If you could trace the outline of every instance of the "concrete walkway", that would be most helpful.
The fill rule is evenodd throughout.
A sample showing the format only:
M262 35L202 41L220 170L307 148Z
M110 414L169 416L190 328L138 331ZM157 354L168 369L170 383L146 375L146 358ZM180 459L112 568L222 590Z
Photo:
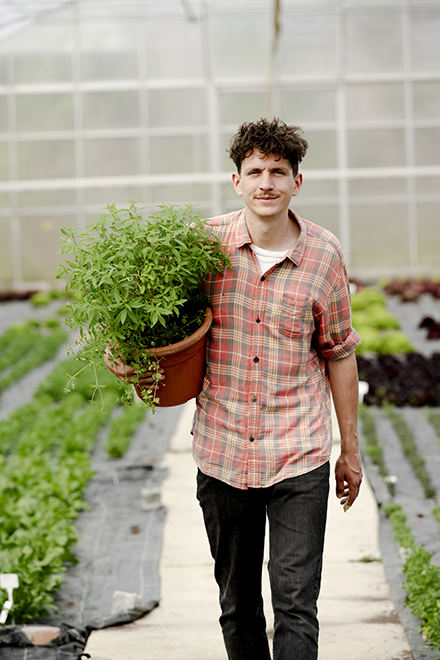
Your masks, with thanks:
M217 590L213 577L213 566L203 526L201 511L195 498L195 481L196 469L191 454L191 437L189 431L195 402L189 402L184 409L164 461L169 473L164 483L162 498L167 512L160 572L162 581L160 606L144 618L126 626L93 632L85 650L96 660L227 660L218 621L219 611ZM377 505L368 482L364 481L358 500L350 511L344 514L334 493L334 483L331 492L322 589L319 604L321 628L319 660L413 660L403 629L392 603L382 564L379 560ZM264 586L269 635L273 624L266 571ZM333 461L338 453L338 444L336 440Z

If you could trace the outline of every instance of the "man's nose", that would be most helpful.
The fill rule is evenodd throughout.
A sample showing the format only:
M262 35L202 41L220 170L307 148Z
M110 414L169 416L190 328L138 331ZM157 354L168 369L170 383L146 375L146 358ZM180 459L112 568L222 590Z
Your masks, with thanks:
M265 190L272 189L273 187L273 180L271 174L268 172L262 172L262 174L260 180L260 188L264 189Z

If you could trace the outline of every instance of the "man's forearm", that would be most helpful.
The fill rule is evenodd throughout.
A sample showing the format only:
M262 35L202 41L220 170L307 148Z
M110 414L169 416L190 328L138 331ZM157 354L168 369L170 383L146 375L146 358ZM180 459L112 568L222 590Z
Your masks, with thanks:
M358 379L356 359L354 353L347 357L337 360L329 360L327 364L334 405L340 429L341 439L341 451L335 466L336 486L336 493L345 511L349 509L357 497L362 480L362 470L359 452L359 442L357 426L358 412Z
M358 376L356 359L354 352L347 357L337 360L328 360L327 365L332 395L341 435L341 451L349 450L354 442L357 450L358 443L358 432L357 428L358 412Z

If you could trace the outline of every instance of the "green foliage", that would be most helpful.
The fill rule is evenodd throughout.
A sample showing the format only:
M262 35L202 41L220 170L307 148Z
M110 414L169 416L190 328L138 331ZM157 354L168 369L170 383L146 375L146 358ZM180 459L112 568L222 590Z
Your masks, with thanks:
M395 492L395 485L392 481L388 479L389 475L384 458L382 445L380 443L377 434L374 416L375 412L364 404L359 405L359 417L362 423L362 429L365 440L365 453L369 456L372 463L378 467L379 473L383 478L386 484L389 493L392 497Z
M438 504L433 507L432 512L433 515L439 524L440 525L440 505ZM440 527L439 528L439 534L440 532Z
M370 352L386 354L391 354L413 352L414 348L406 335L399 330L399 323L396 317L389 312L386 307L386 298L384 294L371 286L360 291L352 296L352 322L353 326L360 336L362 341L361 345L356 349L356 353L360 355Z
M407 594L405 605L409 606L414 615L419 618L421 625L420 629L425 640L432 649L440 650L440 568L431 561L432 555L425 550L423 546L416 545L410 528L406 522L406 517L400 504L389 504L384 507L384 511L389 518L393 529L395 538L401 547L406 549L403 572L406 577L403 587Z
M48 291L37 292L31 296L30 300L33 305L37 307L40 306L45 306L49 304L52 300L62 298L60 297L65 297L66 293L64 293L57 289L53 289Z
M386 303L386 298L384 294L380 291L372 287L368 287L356 293L352 296L352 310L355 311L366 310L372 306L385 307Z
M403 569L406 579L403 586L408 595L408 604L412 611L421 621L421 630L424 638L432 649L440 650L440 568L431 562L432 555L421 546L417 546L408 556Z
M0 370L3 374L0 378L0 393L40 364L50 359L54 358L59 348L67 339L67 333L61 328L58 320L52 318L46 321L31 320L25 323L12 326L0 337Z
M22 323L15 324L6 330L0 337L0 391L4 390L20 377L37 366L43 361L54 357L60 345L67 340L67 333L61 328L59 319L55 317L48 317L44 320L32 319Z
M427 409L425 413L428 420L432 425L438 437L440 438L440 414L434 411Z
M430 475L427 471L424 459L419 450L413 434L403 415L392 406L387 403L384 407L384 412L393 425L395 431L399 438L402 450L417 477L422 485L424 492L426 498L434 498L436 495L436 490L431 481Z
M83 346L81 357L92 363L102 356L107 346L117 347L117 352L125 364L133 365L140 374L156 362L144 350L174 343L193 333L202 324L207 303L204 291L204 282L210 274L221 272L230 264L225 247L208 230L200 214L191 207L162 206L158 212L144 220L134 200L127 209L118 210L114 204L107 206L107 211L84 229L79 227L62 229L64 235L62 252L73 257L59 266L57 277L68 276L66 289L78 297L70 303L71 317L66 323L80 332L79 344ZM152 393L148 401L154 409Z
M393 530L395 539L399 544L400 547L407 549L413 549L415 546L415 541L411 530L409 526L406 522L406 516L402 509L401 505L394 503L387 503L383 508L384 512L390 520Z
M401 353L407 353L414 352L414 348L408 337L401 331L387 332L383 337L379 352L385 354L389 354L393 355Z
M146 411L146 407L136 403L122 410L122 414L111 421L106 448L108 455L112 458L119 458L125 454L129 447L133 435L145 417Z
M7 419L0 422L0 565L3 572L18 573L20 586L14 593L14 606L11 614L18 623L32 620L54 609L54 593L62 582L67 563L76 561L71 549L78 537L74 523L80 511L87 506L83 498L83 493L89 479L93 476L90 454L101 428L107 423L120 393L118 384L107 369L103 369L105 388L103 392L105 413L97 406L88 405L91 383L90 370L85 369L78 378L76 390L68 397L63 395L61 383L65 383L65 373L77 363L72 359L59 364L38 388L34 401L12 412ZM0 590L0 610L7 593Z

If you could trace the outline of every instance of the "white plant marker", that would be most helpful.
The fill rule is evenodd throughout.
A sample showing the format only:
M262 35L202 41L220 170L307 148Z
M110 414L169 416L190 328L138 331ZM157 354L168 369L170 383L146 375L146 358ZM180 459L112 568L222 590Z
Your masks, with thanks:
M5 589L8 594L8 600L5 601L3 608L0 614L0 624L5 624L8 617L9 612L13 605L13 590L19 587L18 574L0 574L0 588Z

